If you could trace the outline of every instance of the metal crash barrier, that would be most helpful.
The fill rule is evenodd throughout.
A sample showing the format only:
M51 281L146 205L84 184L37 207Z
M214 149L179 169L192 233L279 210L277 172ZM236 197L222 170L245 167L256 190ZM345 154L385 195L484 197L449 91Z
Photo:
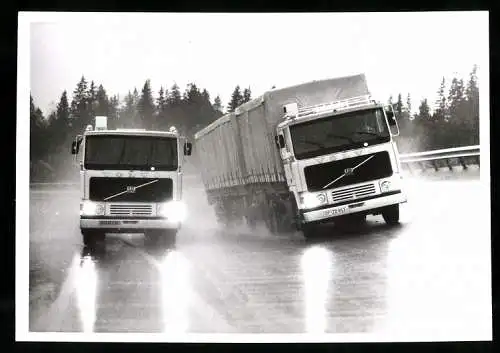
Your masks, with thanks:
M480 166L480 146L469 146L420 152L404 154L400 154L400 163L411 172L413 171L412 166L419 165L421 170L432 168L437 171L442 167L448 167L452 172L454 166L461 166L463 171L464 170L468 169L468 166L473 165Z

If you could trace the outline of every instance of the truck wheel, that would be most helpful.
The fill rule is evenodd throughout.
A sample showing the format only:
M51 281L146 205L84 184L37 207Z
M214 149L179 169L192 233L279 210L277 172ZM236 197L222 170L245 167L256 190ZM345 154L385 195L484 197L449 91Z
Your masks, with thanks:
M399 223L399 204L394 205L388 206L383 209L382 214L384 221L389 225L394 225Z
M274 234L278 233L278 222L274 213L272 209L269 209L269 213L266 218L266 227L270 233L274 235Z
M246 216L246 222L248 226L252 231L256 230L257 225L257 221L256 221L255 217L251 216Z
M154 229L156 230L151 230L147 231L145 235L152 244L161 245L171 246L171 245L175 244L176 240L177 230L173 229Z
M313 225L302 225L302 229L301 230L303 235L307 242L308 241L312 241L316 240L320 237L320 233L318 227Z
M96 244L97 242L102 241L105 239L105 233L98 230L81 230L82 238L83 238L83 242L85 246L92 246Z
M256 229L259 219L259 210L255 205L251 204L251 205L247 207L245 216L246 222L248 226L252 231Z
M272 234L277 235L286 232L286 224L287 220L286 209L284 209L280 203L272 200L267 208L265 223L267 228Z

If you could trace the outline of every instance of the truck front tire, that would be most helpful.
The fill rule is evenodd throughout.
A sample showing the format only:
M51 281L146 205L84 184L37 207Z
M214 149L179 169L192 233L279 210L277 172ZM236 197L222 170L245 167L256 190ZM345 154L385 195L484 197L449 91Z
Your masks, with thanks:
M314 225L311 225L303 224L301 228L301 231L306 241L313 241L319 238L320 234L318 227Z
M162 244L170 245L175 244L176 240L177 233L177 229L155 229L153 230L149 230L145 232L145 236L151 241L155 244L161 243Z
M105 239L105 233L101 231L93 229L81 229L82 239L83 237L83 242L85 246L92 246L96 244L97 242L102 241Z
M382 214L383 218L387 225L395 225L399 223L399 204L394 205L388 206L383 209Z

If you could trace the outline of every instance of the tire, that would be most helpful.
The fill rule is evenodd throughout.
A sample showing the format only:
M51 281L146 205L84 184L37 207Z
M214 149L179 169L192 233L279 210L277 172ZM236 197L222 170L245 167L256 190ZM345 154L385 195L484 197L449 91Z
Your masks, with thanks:
M266 215L265 223L267 228L271 234L277 235L285 233L291 229L290 220L286 213L286 208L283 207L283 204L278 201L272 200L269 205L267 210Z
M388 206L383 209L382 214L383 218L387 225L394 225L399 224L399 204L394 205Z
M249 202L250 204L247 208L245 217L248 227L252 230L256 230L258 223L260 220L260 211L256 205Z
M163 245L170 246L176 243L177 229L155 229L151 230L145 232L145 235L152 244L159 245Z
M316 240L320 237L320 233L318 227L313 225L302 225L302 227L301 231L306 241L312 241Z
M257 222L256 218L251 215L247 215L249 216L246 216L246 222L248 226L252 231L256 230L257 226Z
M96 245L97 242L102 241L105 239L105 233L101 231L97 230L83 230L82 228L81 232L84 246L92 246Z
M226 213L226 210L223 203L221 201L217 201L219 202L215 203L215 212L216 218L218 223L224 226L228 226L229 221L228 217Z
M271 234L275 235L279 233L279 224L275 213L273 209L269 207L269 212L267 216L265 221L266 227Z

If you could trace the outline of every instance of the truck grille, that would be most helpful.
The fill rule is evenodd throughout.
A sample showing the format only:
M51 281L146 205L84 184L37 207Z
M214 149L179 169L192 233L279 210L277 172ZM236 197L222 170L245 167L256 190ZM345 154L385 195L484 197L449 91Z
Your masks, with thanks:
M373 157L354 170L352 174L344 176L326 188L328 189L351 185L388 177L393 174L390 158L388 152L384 151L378 153L354 157L322 164L313 165L304 168L304 173L307 185L309 191L322 191L324 186L343 175L346 169L355 167L370 157Z
M354 199L372 195L376 193L376 189L374 183L370 184L367 184L351 188L349 188L339 191L335 191L331 192L333 203L352 200Z
M173 181L169 178L137 178L105 177L91 177L89 181L89 199L93 201L121 202L164 202L172 199L173 195ZM127 188L140 186L146 184L146 185L135 189L134 192L126 192Z
M111 204L109 207L109 215L114 216L153 216L153 205L144 205L122 204Z

